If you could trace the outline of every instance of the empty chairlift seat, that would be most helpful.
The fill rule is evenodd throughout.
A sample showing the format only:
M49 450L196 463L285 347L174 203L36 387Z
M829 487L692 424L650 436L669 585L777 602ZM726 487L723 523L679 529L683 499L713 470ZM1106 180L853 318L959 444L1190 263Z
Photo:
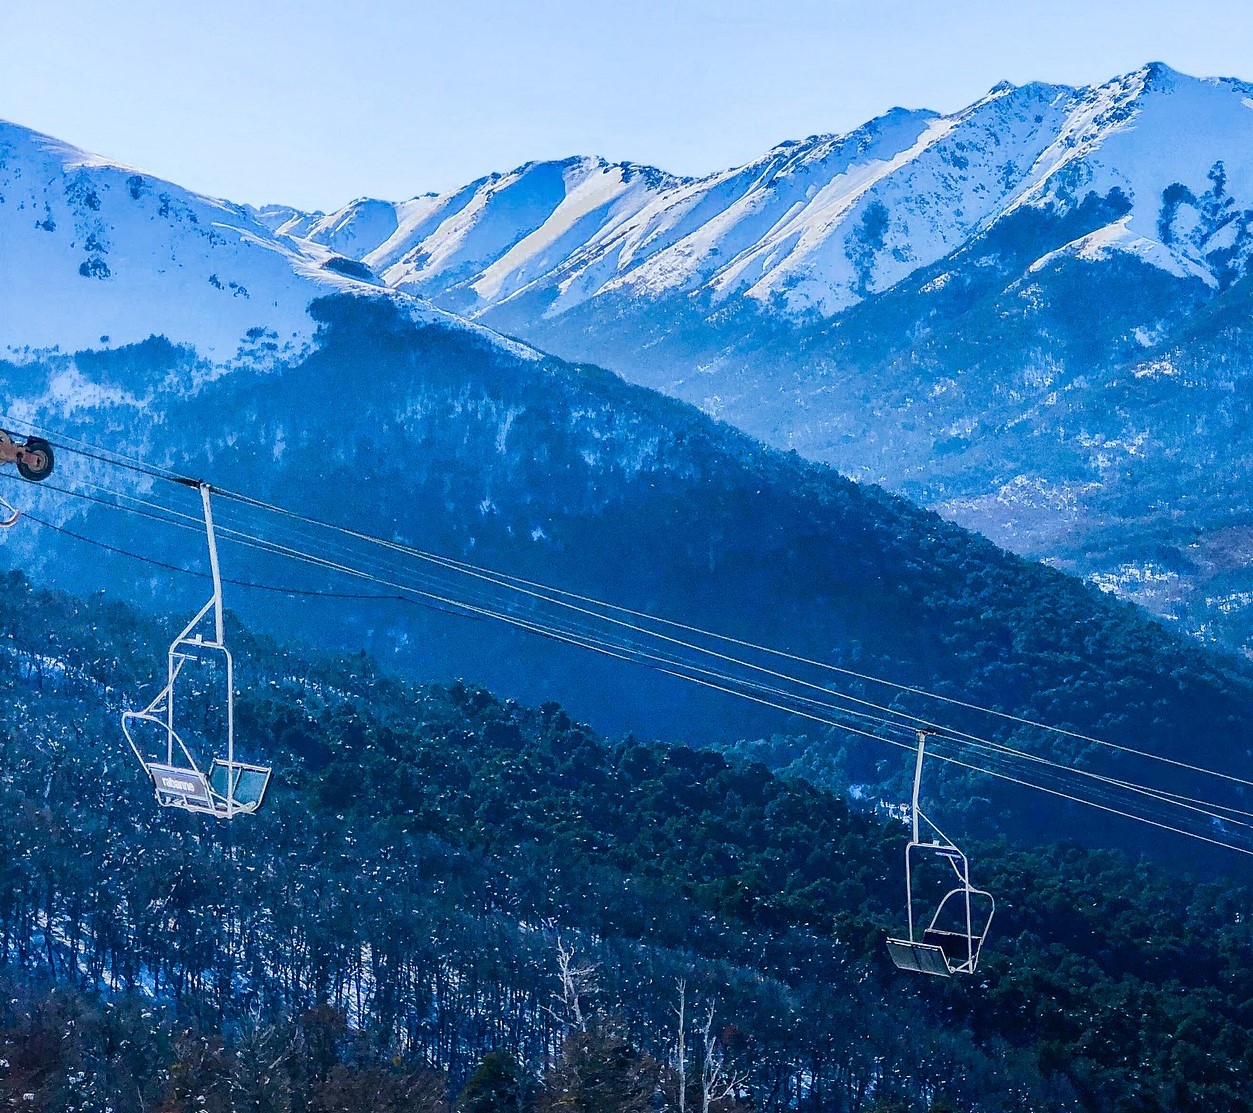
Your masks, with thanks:
M974 973L996 907L993 895L970 884L968 858L922 812L919 806L922 769L927 734L919 731L912 804L912 835L905 854L908 936L887 938L888 954L899 969L941 977ZM932 835L926 842L921 838L923 823Z
M225 644L221 586L208 485L198 484L203 506L213 582L213 596L175 638L167 654L167 683L145 709L121 713L122 728L130 746L151 779L158 804L227 819L257 811L264 800L272 774L269 767L238 761L235 756L233 659ZM196 753L200 746L186 744L176 721L179 704L176 697L184 671L210 661L221 667L225 688L219 708L224 722L218 723L225 733L225 756L212 756L206 772Z

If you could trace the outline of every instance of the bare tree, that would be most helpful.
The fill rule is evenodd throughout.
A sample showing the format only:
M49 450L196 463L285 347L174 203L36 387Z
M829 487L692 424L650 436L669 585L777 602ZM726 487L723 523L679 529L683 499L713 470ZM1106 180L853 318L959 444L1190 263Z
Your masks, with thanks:
M581 1032L586 1032L592 1016L585 1001L598 991L597 975L598 964L578 964L576 948L572 943L568 945L558 936L557 943L558 974L560 983L560 997L553 996L559 1003L558 1008L548 1007L549 1013L560 1022Z
M702 1044L702 1056L700 1082L701 1090L701 1113L709 1113L713 1105L728 1098L735 1098L743 1088L748 1078L748 1073L733 1069L728 1063L725 1049L719 1036L714 1030L715 1000L709 999L706 1003L704 1015L697 1022L697 1028Z
M687 1030L686 985L685 979L679 979L676 986L678 993L678 1002L674 1009L677 1021L675 1047L673 1062L677 1094L677 1104L679 1113L686 1113L687 1085Z
M700 1113L710 1113L715 1106L729 1098L739 1097L749 1076L746 1072L735 1070L728 1062L726 1049L720 1036L715 1030L716 999L707 999L699 1012L689 1013L686 979L676 981L677 1002L672 1011L676 1019L675 1035L670 1063L670 1075L674 1091L674 1105L679 1113L687 1113L689 1102L689 1056L694 1052L699 1058L699 1072L693 1080L699 1084Z
M229 1082L232 1108L264 1110L268 1113L285 1113L292 1109L291 1077L289 1071L289 1061L294 1048L293 1041L272 1025L263 1025L255 1018L251 1018L235 1051Z

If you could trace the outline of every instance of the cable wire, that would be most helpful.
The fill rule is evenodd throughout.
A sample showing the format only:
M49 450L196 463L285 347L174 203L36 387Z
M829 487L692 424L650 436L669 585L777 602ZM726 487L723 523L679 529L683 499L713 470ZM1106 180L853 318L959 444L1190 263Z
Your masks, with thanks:
M584 596L435 554L291 511L238 493L214 487L214 493L238 504L426 562L436 567L477 580L483 586L519 593L534 603L560 607L576 615L675 647L667 653L651 652L636 644L590 635L587 630L518 616L497 605L486 605L399 581L389 581L343 561L228 527L220 528L225 538L272 555L304 562L335 574L360 577L406 594L372 595L291 589L242 581L228 581L239 587L336 598L421 599L452 608L448 613L503 621L524 631L655 669L660 672L901 748L913 749L913 743L886 736L885 731L926 729L940 740L992 757L1033 763L1049 775L1083 776L1102 790L1114 789L1138 795L1156 803L1189 810L1216 822L1250 826L1231 817L1253 813L1069 766L793 676L593 609L597 607L677 630L935 700L1253 788L1252 781L934 693ZM154 520L200 532L199 519L163 505L86 481L88 485L118 501L46 484L44 488ZM1137 814L937 753L936 759L1184 835L1245 852L1243 848ZM197 483L167 469L154 467L58 435L57 446L110 465L187 486ZM822 700L694 664L677 655L682 649L823 694ZM190 570L126 551L34 517L38 524L121 555L134 557L179 573ZM850 719L879 726L878 733L854 727ZM855 708L833 703L832 698L851 701Z
M891 728L903 729L905 725L894 719L871 716L861 710L847 708L701 667L680 658L648 652L637 645L609 641L566 628L503 613L496 609L466 605L466 601L428 592L400 582L387 581L361 569L225 526L222 533L237 543L346 574L355 575L408 592L417 592L483 616L502 620L528 632L555 639L625 661L646 664L666 674L866 737L912 750L913 744L855 727L848 719L861 717ZM1070 767L987 740L974 740L969 734L955 738L946 733L936 735L939 740L971 747L989 757L999 756L1033 762L1053 774L1081 775L1103 787L1119 789L1165 804L1185 808L1215 821L1230 818L1180 802L1189 798ZM1169 830L1184 830L1170 824L1058 790L997 769L954 760L957 765L1129 817L1138 818ZM803 704L818 710L818 714L809 713ZM794 680L781 673L779 679Z

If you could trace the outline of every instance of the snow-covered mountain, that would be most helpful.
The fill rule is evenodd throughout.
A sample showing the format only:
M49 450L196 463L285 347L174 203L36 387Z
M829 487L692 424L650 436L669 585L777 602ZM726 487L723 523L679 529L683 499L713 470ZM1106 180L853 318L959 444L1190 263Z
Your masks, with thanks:
M560 356L592 361L697 405L762 439L910 496L1022 553L1052 561L1139 601L1201 635L1253 654L1253 571L1245 574L1253 501L1233 496L1253 481L1253 412L1246 400L1252 353L1253 86L1231 79L1198 79L1155 63L1099 86L1000 85L960 113L894 110L850 133L783 143L748 165L694 180L594 157L535 163L448 192L399 202L359 200L330 215L212 200L9 124L0 128L0 353L116 346L160 332L218 366L291 362L312 340L311 301L336 289L392 299L420 318L507 333Z
M51 137L0 120L0 355L16 356L33 350L111 347L141 341L156 332L194 348L202 359L222 366L240 358L273 360L294 357L307 348L316 326L307 311L311 300L329 293L348 292L401 299L417 316L453 321L448 314L386 289L364 266L318 244L276 235L245 207L194 193L141 171L87 153Z
M1248 403L1253 232L1253 86L1234 79L1189 77L1155 62L1098 86L1002 85L952 115L896 109L848 134L781 144L747 166L692 180L586 159L528 166L445 195L401 203L358 201L330 215L277 211L261 216L277 234L359 258L385 281L563 356L596 362L695 404L765 440L901 492L1023 553L1052 561L1143 604L1207 639L1253 654L1253 572L1245 573L1253 503L1239 495L1253 478L1253 418Z
M256 217L280 235L326 247L364 263L394 288L440 297L441 303L473 310L507 298L557 270L586 245L635 217L645 206L682 182L653 168L607 162L596 158L574 158L559 162L530 163L507 174L493 174L445 195L429 194L398 203L362 198L331 214L307 214L279 206L254 210Z
M998 85L976 103L952 115L896 109L852 132L784 143L745 166L693 180L672 178L658 170L585 158L534 164L451 191L398 203L363 198L325 216L277 209L257 213L275 231L361 260L393 287L422 294L472 316L517 299L551 317L589 300L614 295L655 300L688 295L713 308L741 295L761 308L829 317L933 263L1019 210L1073 207L1091 193L1122 198L1125 211L1062 249L1086 257L1124 251L1169 271L1219 283L1228 268L1249 255L1249 226L1241 214L1253 205L1253 86L1231 79L1194 79L1155 63L1100 86L1079 89L1048 84Z

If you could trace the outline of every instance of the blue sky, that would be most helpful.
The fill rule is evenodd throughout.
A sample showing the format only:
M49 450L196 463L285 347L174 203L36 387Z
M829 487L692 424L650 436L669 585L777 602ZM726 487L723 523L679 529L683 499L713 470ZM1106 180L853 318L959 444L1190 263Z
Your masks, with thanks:
M700 0L461 0L219 0L211 4L147 0L0 0L4 60L0 67L0 115L208 193L256 203L275 201L328 209L360 195L400 198L450 187L527 160L586 153L650 163L678 173L700 173L744 162L784 139L850 128L895 105L955 111L1001 79L1089 84L1158 59L1188 73L1253 78L1253 5L1192 0L997 2L965 0L776 0L772 3Z

